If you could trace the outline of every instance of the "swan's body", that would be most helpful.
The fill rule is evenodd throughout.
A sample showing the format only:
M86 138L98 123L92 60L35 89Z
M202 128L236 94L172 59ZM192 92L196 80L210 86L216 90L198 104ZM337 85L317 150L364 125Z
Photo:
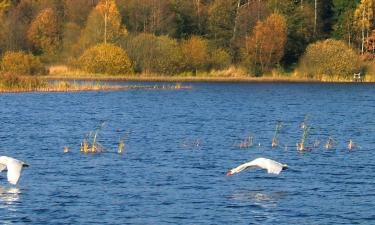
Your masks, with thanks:
M17 184L20 177L21 173L23 167L27 167L28 165L21 161L10 157L4 156L0 156L0 172L1 172L6 169L7 171L7 176L8 182L14 185L16 185Z
M258 158L256 159L251 161L240 165L239 166L228 171L227 176L231 176L232 175L240 172L246 169L257 167L264 169L266 169L268 173L277 174L278 174L283 170L288 168L288 165L284 164L282 164L273 160L265 158Z

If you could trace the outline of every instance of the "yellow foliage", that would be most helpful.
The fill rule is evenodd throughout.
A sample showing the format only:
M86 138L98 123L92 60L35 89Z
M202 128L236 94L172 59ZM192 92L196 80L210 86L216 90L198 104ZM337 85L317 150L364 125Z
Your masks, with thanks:
M80 49L84 49L98 43L106 42L113 43L117 41L122 37L126 36L127 32L126 28L121 25L121 16L117 7L115 0L101 0L97 5L91 12L87 20L86 26L83 31L77 46Z
M265 72L270 71L273 67L279 63L284 54L284 50L286 41L287 29L286 20L284 16L274 13L269 16L265 21L259 21L256 26L251 37L247 40L246 45L243 49L244 62L252 70L256 72L256 74Z
M130 60L127 54L123 49L112 44L99 44L92 47L85 51L79 59L78 63L82 70L92 73L111 74L115 75L118 74L124 74L132 72L132 65Z
M299 75L306 78L314 78L328 80L332 80L334 77L336 80L345 79L351 79L354 72L358 72L361 68L361 63L358 55L349 47L345 43L341 41L330 39L328 39L323 41L319 41L308 46L304 55L301 60L298 70Z
M208 42L202 38L197 36L193 36L188 40L183 42L181 48L182 48L182 52L184 56L187 63L188 67L190 67L196 71L200 69L202 69L207 65L208 57L209 59L208 50Z
M7 72L23 75L28 75L43 74L46 72L44 67L40 61L38 57L33 56L32 54L28 54L24 52L20 51L21 52L6 52L3 57L1 61L1 67L2 71Z
M371 21L373 17L373 0L361 0L361 1L354 13L354 23L357 27L359 30L366 29L368 30L369 29L371 25Z
M152 34L142 33L138 35L128 37L125 46L127 52L134 63L134 65L136 72L150 73L165 74L176 74L181 72L184 68L185 62L182 54L181 49L177 41L167 36L156 36Z
M47 8L40 12L37 16L32 22L28 31L27 32L27 37L28 41L32 44L34 52L42 55L44 60L49 61L54 58L58 54L61 43L61 35L59 29L57 16L53 9Z

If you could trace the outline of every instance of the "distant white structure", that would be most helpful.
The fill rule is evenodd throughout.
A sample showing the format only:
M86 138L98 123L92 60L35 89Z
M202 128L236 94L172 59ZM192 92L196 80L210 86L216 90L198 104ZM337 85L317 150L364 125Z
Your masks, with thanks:
M353 76L353 80L357 82L362 81L361 72L357 73L354 73Z
M227 172L227 176L230 176L240 172L246 169L248 169L256 167L267 170L268 173L277 174L277 175L283 170L287 169L288 167L288 165L286 164L282 164L273 160L265 158L258 158L256 159L251 161L240 165L238 167L234 168Z

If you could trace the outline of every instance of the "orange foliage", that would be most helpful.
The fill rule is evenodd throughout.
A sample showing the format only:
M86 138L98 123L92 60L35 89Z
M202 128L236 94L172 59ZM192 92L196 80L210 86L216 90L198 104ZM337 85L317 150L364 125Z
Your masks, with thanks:
M366 60L373 60L375 57L375 30L373 30L370 36L366 38L365 42L364 43L365 53L363 57Z
M264 21L259 21L256 26L251 37L246 41L246 47L244 51L244 55L250 64L252 68L256 67L261 73L269 71L273 67L278 63L279 63L284 54L284 49L286 41L287 30L286 19L282 15L276 14L272 14Z
M33 47L34 52L42 55L44 59L50 59L56 56L59 50L61 43L61 36L58 24L58 19L56 14L53 9L47 8L40 12L37 16L32 22L27 34L28 41L30 42Z
M182 43L182 51L186 61L188 65L188 67L190 67L196 71L203 68L207 64L208 56L208 45L207 41L199 37L195 36L193 36L188 40Z

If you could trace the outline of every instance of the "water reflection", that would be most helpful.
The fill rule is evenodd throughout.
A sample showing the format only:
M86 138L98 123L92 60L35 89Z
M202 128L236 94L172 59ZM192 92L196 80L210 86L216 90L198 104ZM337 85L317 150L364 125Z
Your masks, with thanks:
M237 191L233 193L233 194L229 196L229 199L242 202L249 202L262 208L273 208L278 206L280 201L288 194L285 192L269 192L261 191L255 190L257 191Z
M19 196L21 193L20 189L15 187L1 187L0 185L0 207L2 208L6 208L12 210L16 210L15 205L16 201L17 203L20 197Z

